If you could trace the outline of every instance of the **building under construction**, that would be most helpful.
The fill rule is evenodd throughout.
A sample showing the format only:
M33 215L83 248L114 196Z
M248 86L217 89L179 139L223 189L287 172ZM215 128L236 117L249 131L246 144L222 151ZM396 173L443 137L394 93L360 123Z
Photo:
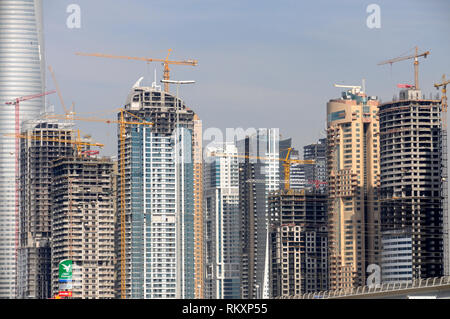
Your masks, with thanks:
M312 292L324 291L328 289L328 236L327 213L327 195L315 191L295 190L280 190L269 195L269 203L271 218L270 236L271 256L271 297L289 296Z
M72 298L91 299L107 299L114 298L114 221L113 162L108 158L102 158L74 156L60 158L53 162L53 183L51 188L52 208L51 229L52 233L51 252L52 294L58 294L60 287L58 275L59 263L64 260L73 260L73 280L70 287L62 290L72 290Z
M24 299L45 299L51 297L50 251L51 231L51 189L53 173L52 162L60 157L71 156L75 153L72 144L55 140L63 140L70 141L73 137L73 124L44 120L31 120L23 124L23 132L20 144L20 187L19 242L18 257L17 298Z
M307 185L306 175L307 165L302 164L298 163L293 163L290 165L289 176L289 181L290 189L295 189L299 190L304 189ZM300 159L299 151L292 147L292 138L287 138L289 139L279 141L280 154L280 158L285 159L289 152L289 159ZM280 189L284 188L285 180L286 179L285 174L284 166L280 164L279 168L280 184Z
M394 235L403 241L408 240L410 248L404 251L412 262L410 266L395 265L395 261L384 262L382 266L384 274L388 272L387 267L395 267L398 276L393 276L392 270L386 281L392 277L399 281L406 272L411 272L404 280L409 280L443 276L443 234L446 230L443 226L443 220L442 163L447 147L442 141L441 124L440 101L422 98L421 91L413 88L400 91L400 95L398 100L382 104L379 109L380 127L381 215L383 236L390 238Z

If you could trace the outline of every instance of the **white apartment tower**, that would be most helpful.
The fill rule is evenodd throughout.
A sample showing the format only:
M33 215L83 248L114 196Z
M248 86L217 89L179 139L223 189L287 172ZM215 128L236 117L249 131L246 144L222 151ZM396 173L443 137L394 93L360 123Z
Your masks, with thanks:
M241 292L240 284L241 280L240 267L241 256L240 251L240 223L239 200L239 168L236 145L231 144L225 144L206 148L204 193L205 223L205 259L206 263L205 288L205 297L211 299L239 299Z

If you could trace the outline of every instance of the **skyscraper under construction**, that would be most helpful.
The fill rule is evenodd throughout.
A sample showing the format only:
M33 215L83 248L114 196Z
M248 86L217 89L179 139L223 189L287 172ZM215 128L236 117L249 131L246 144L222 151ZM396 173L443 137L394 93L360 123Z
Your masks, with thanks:
M51 188L52 207L51 224L52 237L51 250L52 294L57 294L61 291L72 291L72 298L89 299L109 299L114 298L114 218L113 163L110 158L101 158L86 156L77 156L60 157L53 162L53 180ZM69 282L61 282L59 274L59 263L65 260L71 260L73 276Z
M71 141L73 136L73 123L63 123L53 120L36 120L24 121L21 141L20 172L20 200L21 204L19 214L20 222L17 272L17 298L24 299L46 299L51 297L51 242L52 238L51 227L51 211L52 207L51 188L53 181L53 161L60 157L74 156L74 148L72 144L63 141Z
M329 233L330 285L330 290L355 287L365 285L367 266L371 264L379 264L380 250L380 213L377 192L379 184L379 154L378 99L368 96L357 87L353 87L344 93L340 99L332 99L327 104L327 156L329 201L328 206Z
M400 91L399 99L380 105L380 140L381 152L380 157L381 165L381 216L384 246L382 265L382 278L384 282L410 281L418 279L443 276L443 233L448 230L444 228L442 202L443 196L442 159L447 147L443 143L441 127L441 101L423 98L421 91L413 88ZM400 248L402 255L397 255Z

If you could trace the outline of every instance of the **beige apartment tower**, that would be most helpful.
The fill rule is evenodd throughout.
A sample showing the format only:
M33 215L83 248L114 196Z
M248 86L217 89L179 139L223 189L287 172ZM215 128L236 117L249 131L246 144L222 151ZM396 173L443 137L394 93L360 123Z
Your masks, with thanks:
M327 158L329 193L328 213L329 227L330 290L351 288L365 285L367 266L371 264L379 265L380 247L380 213L377 194L377 189L379 185L379 129L378 108L379 102L376 97L369 97L357 87L352 87L350 91L343 92L341 99L332 99L327 104L327 133L328 137Z

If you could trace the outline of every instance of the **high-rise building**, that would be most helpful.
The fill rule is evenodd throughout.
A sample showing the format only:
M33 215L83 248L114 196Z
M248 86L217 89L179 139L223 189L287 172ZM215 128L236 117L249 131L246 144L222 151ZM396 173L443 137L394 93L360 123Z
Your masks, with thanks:
M319 191L326 194L327 188L327 167L326 144L326 138L318 140L318 143L311 144L304 146L303 159L306 160L314 160L316 164L305 166L305 176L307 185L311 187L315 187Z
M240 219L239 202L239 168L236 145L230 144L211 146L206 149L204 193L205 206L205 259L206 263L205 288L205 297L209 299L241 299L241 275L240 271L241 255Z
M33 94L38 94L44 92L44 63L42 9L41 0L9 0L0 2L0 14L2 23L0 25L0 102L1 106L0 111L0 166L0 200L2 204L0 208L0 231L2 235L0 239L0 298L15 298L17 253L18 243L18 228L16 224L18 220L18 209L16 209L16 179L18 175L15 164L16 158L15 140L12 136L7 138L2 135L15 133L15 109L13 105L6 106L5 102L11 101L16 98ZM44 104L44 98L38 98L26 101L20 103L19 120L26 120L37 118Z
M196 126L194 118L195 113L180 99L170 93L164 92L155 84L151 87L143 87L138 84L133 87L128 97L125 107L125 120L132 122L137 121L136 116L154 124L150 125L126 125L125 150L123 154L119 148L119 172L120 172L122 156L125 163L125 191L118 194L125 197L125 224L121 225L119 216L117 229L125 228L125 257L121 252L121 242L117 243L118 264L117 293L128 299L195 298L195 256L196 250L195 234L198 210L195 206L201 195L195 195L195 191L200 191L200 174L194 171L194 155L199 151L200 143L194 140L202 136L194 132ZM121 269L122 257L125 262L125 270ZM122 208L119 204L118 214L122 214ZM122 177L119 173L119 184L122 185ZM125 282L125 291L120 287Z
M279 133L277 129L260 129L256 133L237 142L239 155L245 158L240 158L239 185L239 201L241 216L242 250L242 299L268 298L270 294L269 273L270 264L269 259L269 219L268 198L269 192L278 191L280 186L279 169L280 164L279 143ZM260 159L255 157L265 158Z
M271 217L271 297L278 297L298 295L311 292L324 291L328 289L328 249L327 200L326 195L315 191L295 190L280 190L269 195L269 201Z
M361 286L366 284L366 269L371 264L380 265L380 258L381 244L379 236L380 228L380 214L377 190L379 185L380 163L379 153L378 100L374 97L369 97L364 93L355 88L342 94L341 99L332 99L327 104L327 159L329 200L328 204L329 222L329 230L330 286L331 290Z
M52 234L51 251L52 293L57 294L62 290L72 290L72 298L91 299L109 299L114 298L114 233L113 164L110 158L103 158L71 156L69 157L61 157L53 162L53 181L51 189L52 207L51 230ZM72 260L73 282L61 283L59 279L59 263L65 260Z
M72 156L74 152L73 144L56 141L61 140L71 141L73 134L73 125L69 123L61 123L49 120L31 120L23 123L23 129L22 133L26 138L21 139L20 170L20 214L19 233L17 297L21 299L46 299L51 297L51 253L50 249L51 235L51 186L53 182L53 175L52 162L60 157Z
M379 108L380 126L380 159L381 181L380 193L381 207L381 218L383 237L388 237L384 241L395 236L411 243L408 250L403 249L403 254L409 254L409 259L412 259L412 277L403 277L407 280L443 276L443 231L449 231L443 228L442 191L442 157L444 148L441 138L441 126L440 101L422 99L420 90L410 89L401 91L398 100L382 104ZM411 271L410 266L406 266L407 270Z

